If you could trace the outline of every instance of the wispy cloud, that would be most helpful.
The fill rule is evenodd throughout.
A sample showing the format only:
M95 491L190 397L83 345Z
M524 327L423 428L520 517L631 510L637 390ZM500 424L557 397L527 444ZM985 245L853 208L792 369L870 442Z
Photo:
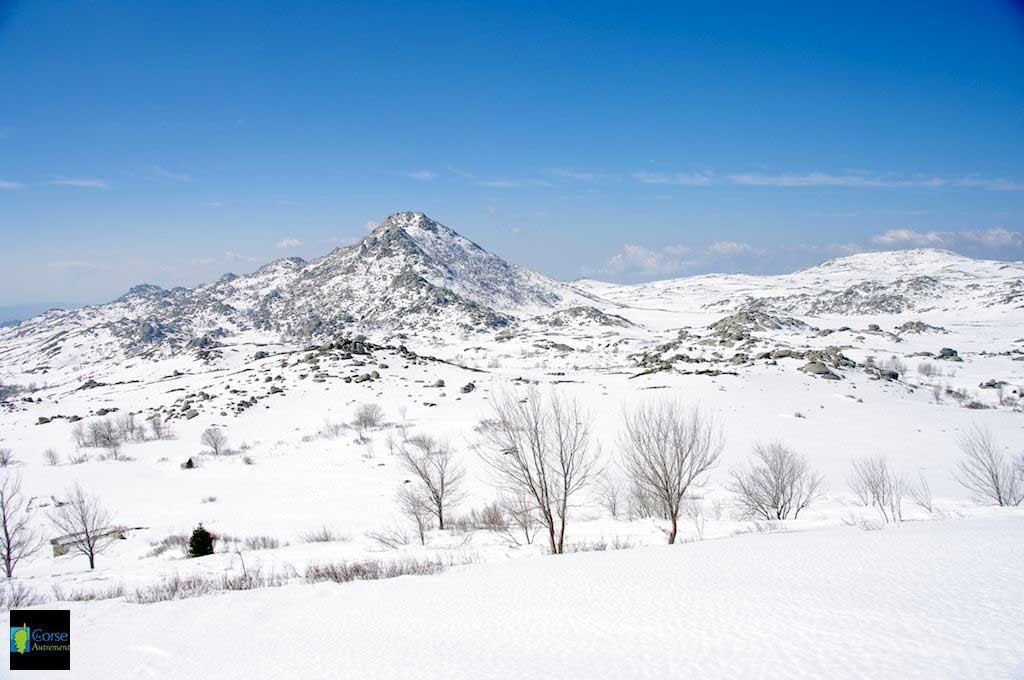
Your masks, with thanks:
M543 187L547 188L555 186L552 182L539 179L500 179L480 180L477 185L489 188L510 188L533 187Z
M176 182L191 182L193 177L189 174L181 172L175 172L167 169L160 165L153 165L152 170L153 174L160 178Z
M260 258L249 256L233 251L226 251L224 254L224 259L230 262L259 262Z
M1000 191L1011 191L1024 190L1024 184L1004 179L987 179L968 176L960 177L878 175L857 173L845 174L833 174L821 172L798 174L733 174L727 176L727 180L734 185L790 188L813 187L835 187L869 189L958 188L976 188Z
M303 245L303 241L295 238L285 238L275 243L274 247L278 249L286 249L298 247Z
M634 179L644 184L661 185L694 186L709 186L714 183L714 177L705 173L668 173L636 172L631 175Z
M554 168L547 171L548 175L556 178L581 182L600 182L615 181L619 180L622 176L612 173L584 171L562 168Z
M6 190L11 191L23 189L25 185L23 183L12 181L0 179L0 190Z
M418 170L420 171L415 171L403 173L405 176L418 181L429 181L434 179L438 176L435 172L424 170Z
M958 245L972 245L990 248L1019 247L1024 245L1024 236L1020 232L1012 231L1000 226L987 229L970 229L955 231L919 231L911 229L892 229L871 237L870 242L877 245L893 247L913 246L918 247L954 247Z
M735 241L719 241L703 244L671 244L655 250L635 244L626 244L621 251L610 258L604 273L651 276L675 274L686 270L716 262L723 263L740 256L761 254L763 252L747 244Z
M57 177L47 183L58 186L66 186L82 188L99 189L109 189L109 184L104 180L93 178L79 178Z
M617 274L640 274L649 276L671 274L679 271L684 268L685 260L665 249L656 251L636 244L627 244L623 246L622 251L612 256L608 262L606 271Z

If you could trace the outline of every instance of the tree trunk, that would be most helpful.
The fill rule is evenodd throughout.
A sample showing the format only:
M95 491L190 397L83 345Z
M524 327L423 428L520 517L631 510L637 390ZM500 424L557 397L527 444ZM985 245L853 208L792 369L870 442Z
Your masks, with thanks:
M678 527L678 518L676 514L672 514L670 517L671 526L670 527L670 531L668 539L668 544L672 545L675 541L677 535Z

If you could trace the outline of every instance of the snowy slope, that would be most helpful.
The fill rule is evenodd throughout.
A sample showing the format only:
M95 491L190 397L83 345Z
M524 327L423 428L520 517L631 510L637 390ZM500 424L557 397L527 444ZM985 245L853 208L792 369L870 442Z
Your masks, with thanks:
M530 558L512 563L463 567L446 574L361 583L302 585L148 605L109 602L72 604L74 675L85 680L218 678L236 680L270 677L397 679L561 678L587 680L642 677L759 678L1024 678L1024 619L1018 614L1024 588L1019 569L1024 556L1024 519L925 523L872 533L851 528L821 532L742 536L727 540L639 550Z

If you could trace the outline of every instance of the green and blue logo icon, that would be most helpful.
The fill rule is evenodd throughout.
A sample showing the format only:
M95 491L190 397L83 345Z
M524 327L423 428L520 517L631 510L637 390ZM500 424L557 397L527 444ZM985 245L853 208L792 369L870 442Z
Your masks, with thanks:
M24 654L30 651L31 647L31 629L24 625L20 627L10 627L10 649L11 653Z
M34 610L10 610L10 670L70 670L70 640L71 636L70 615L69 610Z

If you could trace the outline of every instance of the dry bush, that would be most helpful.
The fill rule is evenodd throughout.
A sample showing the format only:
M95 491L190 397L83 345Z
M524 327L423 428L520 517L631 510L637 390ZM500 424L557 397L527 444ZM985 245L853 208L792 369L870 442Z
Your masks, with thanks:
M617 519L624 510L627 500L627 486L617 473L606 470L596 484L597 501L600 506L610 514L613 519Z
M456 564L437 560L422 560L407 559L396 561L382 561L370 560L351 562L312 564L306 567L305 580L310 583L325 582L346 583L354 581L387 579L407 575L429 575L439 573Z
M916 482L907 485L907 495L913 503L931 514L934 510L933 496L930 485L923 471L919 470Z
M897 523L902 521L902 500L905 494L905 482L903 476L892 470L884 456L875 456L852 461L851 474L848 478L850 487L855 493L864 505L871 505L877 508L884 521Z
M272 572L265 572L259 568L251 570L246 569L243 561L241 573L230 573L215 577L193 574L182 575L177 573L165 576L158 582L136 588L127 598L128 601L140 604L147 604L165 601L187 599L225 591L249 590L268 587L277 587L287 584L294 574Z
M499 501L502 512L506 520L506 526L500 530L506 542L511 546L531 545L543 524L539 518L532 498L524 494L518 495L506 495Z
M378 530L365 532L366 537L384 549L394 550L412 543L412 537L402 527L386 526Z
M567 546L565 553L599 552L628 549L635 547L634 543L628 539L624 539L617 536L610 541L603 538L594 540L584 541L573 543Z
M118 537L113 531L115 530L110 514L101 504L98 498L88 494L79 486L75 485L66 491L66 499L59 504L50 516L51 521L58 532L69 537L67 545L69 552L77 552L87 557L91 569L95 569L95 556L105 551Z
M285 545L278 539L270 536L262 535L247 536L242 543L244 548L248 550L257 550L276 549Z
M189 536L185 534L168 535L161 540L149 543L154 548L144 556L145 558L157 557L172 549L179 549L183 558L187 554L188 546Z
M66 591L57 584L53 584L52 589L55 600L65 602L96 601L116 599L125 596L127 592L123 583L117 583L100 589L86 590L74 590Z
M1024 455L1015 461L1008 461L1002 451L996 439L988 429L981 426L975 426L959 438L959 445L964 457L959 462L955 475L958 482L972 493L977 500L1003 506L1019 506L1024 500Z
M158 440L167 439L170 435L169 427L165 423L161 414L159 413L154 413L148 420L151 432L154 439Z
M71 433L73 442L77 448L82 448L87 446L89 441L84 422L79 421L72 426Z
M19 563L35 554L42 547L42 539L33 526L28 515L28 501L21 492L21 477L12 471L2 470L0 474L0 557L6 576L10 579Z
M106 449L110 458L117 460L120 458L120 448L123 442L119 434L117 427L114 422L109 416L100 420L96 420L90 423L88 427L88 441L90 446L100 448Z
M445 513L463 499L462 487L465 479L465 469L456 461L450 444L427 436L416 436L400 445L398 451L399 460L404 470L415 478L410 492L422 498L437 521L439 530L445 530Z
M9 448L0 448L0 468L5 468L13 465L17 462L12 450Z
M347 542L351 540L349 536L337 533L333 528L323 526L317 529L301 533L300 540L305 543Z
M693 524L695 532L696 540L702 541L704 537L705 517L703 504L700 500L694 499L684 501L682 509L683 515Z
M377 403L365 403L359 405L356 410L352 424L357 431L360 441L365 441L365 434L366 430L378 427L382 424L384 415L383 409Z
M228 448L228 440L227 436L221 429L214 427L210 427L202 432L200 443L208 447L213 455L221 455L227 452Z
M574 497L588 486L597 470L596 448L592 443L589 417L577 401L566 398L553 391L544 396L535 388L530 387L522 400L509 393L496 394L491 401L492 414L477 427L481 437L479 450L483 462L488 467L499 490L514 497L527 497L548 534L549 549L555 554L563 553L568 514Z
M811 469L804 457L794 452L780 442L755 443L754 460L747 468L735 468L730 472L732 479L727 487L736 497L745 517L773 520L796 519L801 511L823 495L825 487L824 477Z
M58 454L55 449L49 448L44 451L43 457L46 463L51 466L57 466L60 462L60 458Z
M411 485L402 485L397 494L397 500L400 513L411 521L415 528L421 545L426 545L426 533L432 528L433 520L431 505L425 495Z
M322 438L334 439L338 437L343 433L347 426L345 423L338 422L325 419L324 423L319 433Z
M44 604L48 601L46 597L32 590L28 585L13 579L9 579L0 582L0 611L8 611L12 609L21 608Z
M666 517L670 524L667 534L669 544L675 543L682 501L690 489L702 486L706 475L717 463L723 447L723 430L714 417L697 405L687 408L675 401L663 400L642 405L625 415L625 432L621 439L625 471L633 486L645 496L653 500L660 515Z
M474 508L467 514L455 517L449 520L448 526L457 531L467 532L475 530L502 531L507 529L509 521L502 505L498 500L478 509Z

